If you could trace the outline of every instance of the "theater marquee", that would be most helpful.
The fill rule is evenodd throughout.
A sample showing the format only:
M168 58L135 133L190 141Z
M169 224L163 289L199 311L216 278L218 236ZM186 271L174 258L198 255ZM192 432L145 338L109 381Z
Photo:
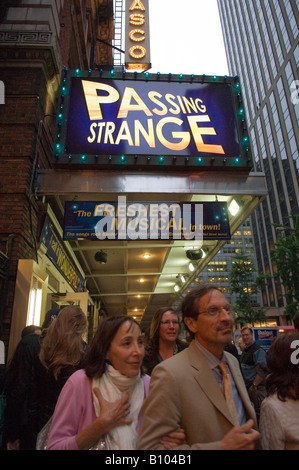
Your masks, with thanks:
M245 169L249 171L251 167L250 151L238 79L230 77L176 76L125 73L107 72L88 72L74 71L65 73L63 80L60 112L57 119L58 128L55 146L56 164L73 164L98 165L147 167L153 166L211 168L219 167Z

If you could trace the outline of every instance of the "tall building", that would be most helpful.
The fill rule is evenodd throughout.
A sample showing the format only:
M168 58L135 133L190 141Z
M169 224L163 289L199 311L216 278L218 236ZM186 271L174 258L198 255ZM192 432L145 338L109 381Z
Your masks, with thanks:
M219 251L213 259L202 271L196 280L198 282L212 283L218 285L221 290L231 304L236 303L237 299L236 294L232 293L230 289L230 274L234 261L236 255L242 253L246 255L256 269L256 259L250 219L248 218L234 233L231 238ZM260 307L262 302L260 292L251 295L251 301L254 306Z
M277 233L273 224L290 224L289 215L299 213L299 189L298 185L299 169L299 135L298 122L299 114L298 83L299 49L299 16L297 0L218 0L218 4L222 26L230 74L239 76L242 87L242 92L254 161L254 170L265 172L268 191L268 196L252 214L252 223L256 248L258 270L273 276L274 270L271 258L271 251L277 238ZM263 304L269 307L268 316L284 321L284 301L281 285L270 277L263 293Z

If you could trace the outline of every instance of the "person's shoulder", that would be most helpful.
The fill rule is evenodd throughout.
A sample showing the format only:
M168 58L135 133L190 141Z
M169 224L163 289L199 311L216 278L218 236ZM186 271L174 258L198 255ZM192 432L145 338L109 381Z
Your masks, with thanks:
M268 405L279 403L280 399L279 401L278 397L276 393L272 393L274 394L269 395L264 398L263 402L265 402L265 405Z
M63 387L64 392L67 393L74 393L79 396L80 395L85 395L88 390L90 390L91 385L91 381L87 376L84 369L80 369L76 371L68 378Z
M264 398L261 404L261 412L263 415L267 413L279 413L280 407L284 408L283 405L286 402L283 402L278 398L276 393L274 393Z
M184 349L188 348L188 347L190 343L187 342L179 339L177 341L178 350L181 351L185 350Z
M224 354L228 361L229 361L230 365L234 365L233 366L238 368L238 370L240 365L239 361L234 354L225 350L224 349Z
M264 351L262 347L254 340L252 344L248 347L256 351L261 349L262 350Z
M84 384L85 383L90 382L90 380L87 376L84 369L78 369L72 374L70 376L68 380L70 382L76 385L80 383Z
M178 373L178 372L182 367L184 371L186 369L185 368L189 361L188 356L186 355L189 349L190 348L185 348L179 352L175 354L171 357L164 360L155 366L152 373L158 368L165 368L165 369L170 371L172 370Z

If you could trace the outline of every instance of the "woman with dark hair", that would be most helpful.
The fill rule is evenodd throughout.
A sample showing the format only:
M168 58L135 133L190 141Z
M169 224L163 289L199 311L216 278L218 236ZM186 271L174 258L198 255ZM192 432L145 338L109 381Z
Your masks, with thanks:
M299 367L298 363L299 335L295 334L282 334L276 338L267 352L266 357L268 366L270 373L266 380L266 388L268 396L264 399L261 406L260 423L261 442L263 450L299 450Z
M180 324L178 314L172 309L168 307L157 309L152 319L149 334L149 339L146 348L143 365L147 374L151 375L153 368L159 363L188 347L188 343L179 340L178 338L180 331Z
M7 368L5 375L4 392L6 396L6 406L4 412L3 435L2 445L4 449L11 450L34 450L36 445L36 438L40 428L40 418L39 401L40 395L37 389L37 380L40 374L40 362L38 357L40 350L42 341L49 326L54 317L58 315L59 310L54 309L46 313L47 322L41 327L29 325L23 328L20 341Z
M74 373L67 381L59 397L55 410L49 435L47 449L52 450L77 450L98 449L131 450L135 449L141 420L140 409L147 395L150 380L149 376L141 374L141 366L144 355L144 350L142 334L138 323L132 318L128 316L109 317L101 323L86 354L83 369ZM173 444L177 445L176 435Z

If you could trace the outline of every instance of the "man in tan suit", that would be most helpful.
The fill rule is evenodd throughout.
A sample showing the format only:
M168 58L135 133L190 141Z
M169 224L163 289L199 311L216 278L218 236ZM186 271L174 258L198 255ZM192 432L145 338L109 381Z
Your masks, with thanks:
M253 449L259 447L258 441L260 436L257 429L255 412L250 402L237 359L230 354L224 351L224 347L232 338L233 319L230 308L224 295L213 285L199 287L187 294L182 305L183 320L193 339L188 348L156 366L151 377L149 394L142 408L142 426L137 449L151 450L167 448L167 443L163 437L183 427L186 438L185 444L177 445L177 449L225 449L230 450ZM230 411L222 390L222 374L218 365L224 360L229 368L232 387L234 408ZM232 412L236 412L235 419Z

